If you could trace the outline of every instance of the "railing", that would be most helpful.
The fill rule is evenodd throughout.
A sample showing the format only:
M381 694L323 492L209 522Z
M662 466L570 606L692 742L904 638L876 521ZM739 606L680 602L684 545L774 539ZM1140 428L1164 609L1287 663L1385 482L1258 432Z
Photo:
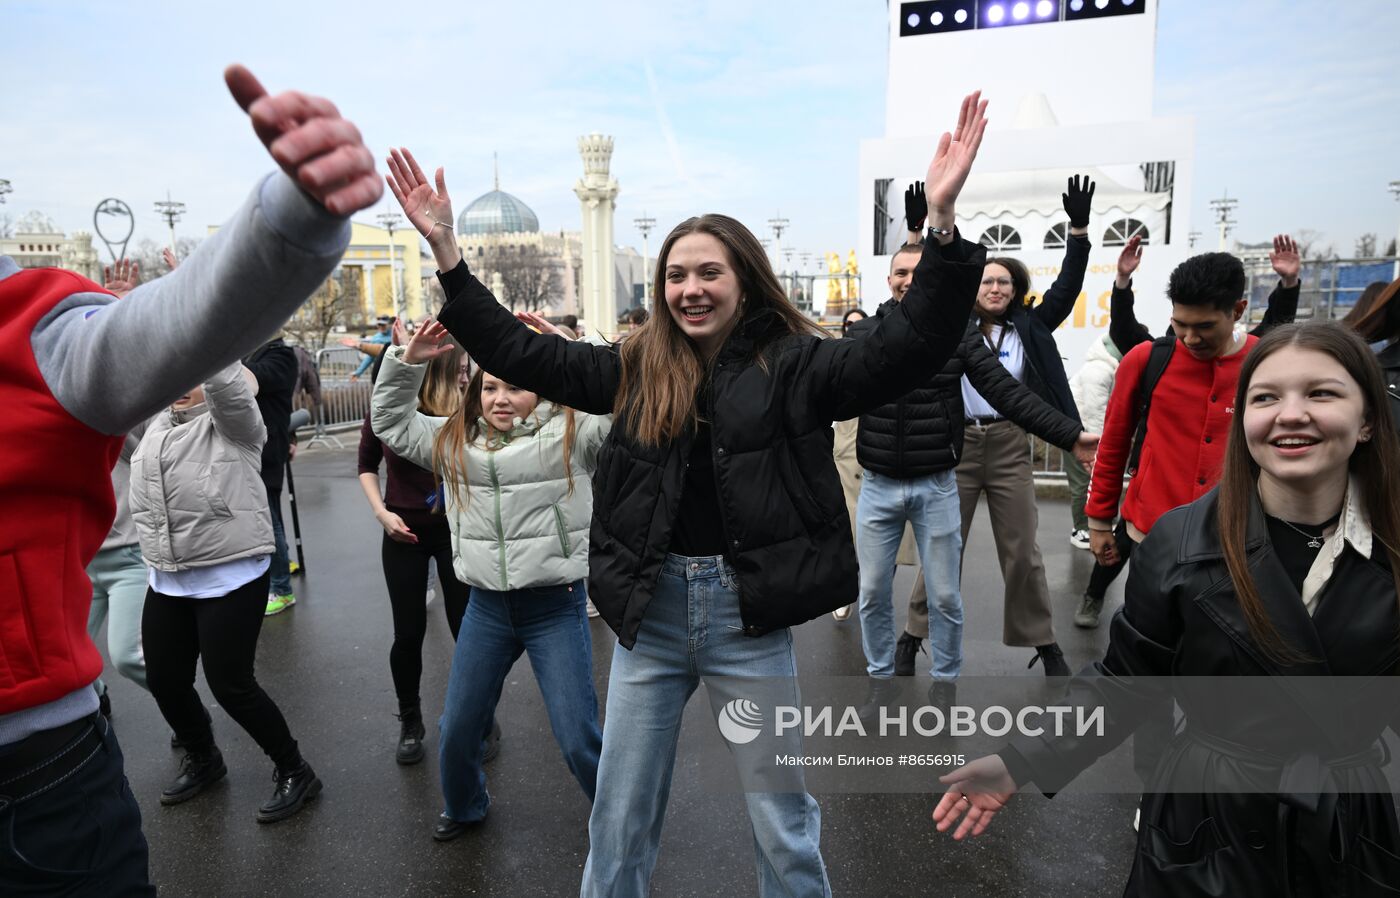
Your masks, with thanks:
M358 428L368 412L372 386L367 374L355 382L350 379L364 356L355 348L337 346L320 349L315 354L315 362L321 383L321 401L318 406L311 403L309 395L303 391L294 398L294 408L305 408L311 413L314 431L313 436L303 444L310 445L320 442L343 448L344 444L335 434Z

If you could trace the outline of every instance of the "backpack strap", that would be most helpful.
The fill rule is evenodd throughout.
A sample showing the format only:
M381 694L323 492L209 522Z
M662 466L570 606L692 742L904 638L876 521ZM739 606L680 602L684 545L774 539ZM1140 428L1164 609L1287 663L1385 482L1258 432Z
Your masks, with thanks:
M1127 470L1130 477L1136 474L1147 431L1147 424L1153 391L1167 368L1175 350L1177 339L1174 335L1166 335L1155 339L1138 385L1137 398L1138 411L1137 424L1130 450Z

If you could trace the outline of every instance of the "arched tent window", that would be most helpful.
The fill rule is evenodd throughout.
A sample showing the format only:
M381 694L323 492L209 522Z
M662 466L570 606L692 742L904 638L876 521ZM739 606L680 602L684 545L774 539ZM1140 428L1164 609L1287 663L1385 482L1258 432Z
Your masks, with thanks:
M1019 250L1023 247L1019 233L1011 225L996 224L989 227L979 238L979 242L993 252L1006 252Z
M1124 246L1133 236L1140 236L1142 244L1147 244L1151 241L1148 229L1141 221L1130 218L1124 218L1112 223L1105 232L1103 242L1104 247Z
M1059 250L1066 249L1070 226L1068 222L1063 222L1053 226L1046 232L1043 242L1043 248L1047 250Z

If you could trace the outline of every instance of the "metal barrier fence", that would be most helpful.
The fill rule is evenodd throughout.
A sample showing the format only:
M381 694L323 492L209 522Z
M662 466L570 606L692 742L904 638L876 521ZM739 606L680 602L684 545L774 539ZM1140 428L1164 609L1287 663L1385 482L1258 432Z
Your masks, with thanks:
M294 398L294 408L306 408L312 417L314 435L303 444L307 446L320 442L344 449L344 444L336 434L358 428L368 412L372 387L368 375L352 382L351 378L365 356L355 348L335 346L317 350L314 357L321 384L321 400L319 404L313 403L310 396L303 390Z

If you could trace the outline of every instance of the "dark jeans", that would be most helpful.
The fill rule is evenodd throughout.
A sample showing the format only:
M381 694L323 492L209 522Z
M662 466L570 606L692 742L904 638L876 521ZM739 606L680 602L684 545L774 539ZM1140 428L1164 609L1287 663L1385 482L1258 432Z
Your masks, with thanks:
M289 564L289 553L282 516L281 492L280 488L268 491L269 505L274 535L274 548L269 571L271 592L277 595L287 595L292 593Z
M154 896L157 890L149 883L147 843L141 830L141 813L124 777L122 752L106 719L97 715L76 725L38 734L16 745L0 747L0 781L20 772L10 766L15 756L47 739L52 743L52 754L24 765L28 770L38 765L61 764L65 748L83 739L94 726L104 735L99 746L84 764L40 793L27 796L9 795L0 782L0 894L7 896L116 896L122 898Z
M1173 737L1175 728L1174 703L1170 701L1156 708L1134 734L1133 753L1134 770L1145 785L1149 784L1154 770ZM1126 567L1136 545L1134 541L1127 533L1126 524L1120 520L1114 532L1114 536L1119 559L1118 563L1110 566L1095 564L1086 593L1092 597L1102 599L1110 585Z
M470 597L470 587L457 580L453 574L450 530L445 518L426 528L414 527L420 541L416 544L401 543L384 535L381 548L382 565L392 613L394 634L389 660L396 695L401 705L418 703L422 670L422 647L427 627L426 596L429 560L436 559L446 618L455 641Z
M250 735L281 770L297 766L302 758L281 712L254 679L255 648L265 614L268 578L265 574L221 598L191 598L167 596L148 588L143 617L143 639L149 688L168 724L192 751L208 751L215 745L212 729L200 698L194 687L196 662L201 658L207 681L217 702Z

